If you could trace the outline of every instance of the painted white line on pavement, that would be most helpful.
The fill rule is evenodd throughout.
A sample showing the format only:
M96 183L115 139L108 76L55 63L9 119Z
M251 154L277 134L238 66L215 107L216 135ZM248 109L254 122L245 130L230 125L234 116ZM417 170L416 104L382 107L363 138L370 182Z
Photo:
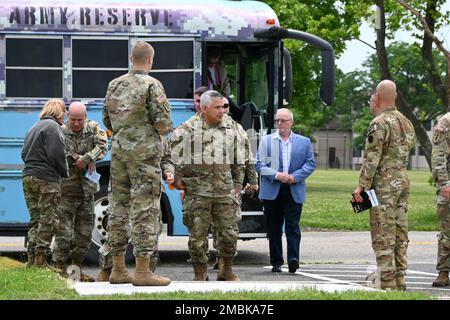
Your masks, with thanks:
M296 274L302 275L308 277L320 280L327 281L331 283L340 284L352 285L364 288L366 288L367 287L363 287L359 284L353 282L342 280L337 279L320 275L311 273L309 273L297 270L293 275ZM288 268L283 268L282 266L281 270L284 272L288 272ZM271 266L266 266L263 268L267 269L271 269L273 267ZM369 288L368 289L375 290L377 289Z
M435 277L437 276L437 273L431 273L419 271L411 270L406 270L406 273L417 274L427 275Z
M309 268L314 268L318 267L334 269L366 269L369 267L375 267L375 266L370 264L364 265L354 265L344 264L346 265L338 264L334 264L336 265L330 264L300 264L300 268L302 269Z
M411 281L406 281L407 284L414 285L424 285L428 286L429 291L430 290L439 289L438 287L432 287L432 282L427 282L413 281L409 282ZM445 290L450 291L450 287L449 289L445 289ZM440 288L443 289L445 288ZM408 287L409 289L409 286Z
M301 270L306 270L311 271L309 270L316 272L323 272L334 273L338 272L347 273L367 273L367 271L365 270L348 270L330 269L317 269L311 268L305 269L300 267Z
M450 289L439 288L435 287L431 287L431 284L430 287L413 287L407 286L407 289L421 290L434 291L440 291L449 292L450 290Z

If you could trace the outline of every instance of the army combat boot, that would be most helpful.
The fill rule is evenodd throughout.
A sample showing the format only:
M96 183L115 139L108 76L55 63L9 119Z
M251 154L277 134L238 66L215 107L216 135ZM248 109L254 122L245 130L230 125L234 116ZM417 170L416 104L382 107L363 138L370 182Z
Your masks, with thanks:
M438 277L433 281L432 286L437 287L441 287L448 286L449 284L449 275L448 271L440 271Z
M33 266L35 261L35 255L33 254L28 254L28 259L26 263L26 267L29 268Z
M95 279L89 275L83 272L82 269L82 263L79 261L75 259L73 259L72 264L79 268L80 272L80 282L95 282Z
M148 257L139 257L139 256L135 258L136 262L136 269L134 277L132 284L135 286L166 286L170 284L171 280L167 278L155 275L151 272L149 268L150 258ZM113 271L114 273L114 266Z
M60 272L60 276L64 278L68 278L67 269L67 263L65 262L57 261L56 263L55 261L55 266Z
M36 267L59 273L61 273L61 271L51 266L47 263L47 256L45 255L40 254L36 254L35 257L34 265L32 266Z
M395 278L397 289L397 290L404 291L406 291L406 283L404 275L396 275L396 280Z
M196 281L208 281L209 279L207 272L207 265L206 263L202 263L194 262L193 264L194 272L195 276L193 280Z
M396 280L394 279L390 280L380 280L380 288L383 290L389 289L392 290L398 289L397 288Z
M112 284L117 284L132 283L133 281L133 276L129 273L128 272L125 265L125 256L123 255L121 256L112 256L113 261L113 265L111 274L109 278L109 282Z
M111 269L113 268L102 268L99 274L98 275L96 280L99 282L105 282L109 281L109 278L111 274Z
M219 256L216 256L216 260L213 266L214 271L215 270L218 270L219 268L219 264L220 260Z
M151 272L155 272L156 269L159 263L159 255L153 255L150 257L150 261L149 266Z
M240 279L233 273L232 268L232 263L233 257L220 257L219 260L219 271L217 276L217 280L220 281L240 281Z

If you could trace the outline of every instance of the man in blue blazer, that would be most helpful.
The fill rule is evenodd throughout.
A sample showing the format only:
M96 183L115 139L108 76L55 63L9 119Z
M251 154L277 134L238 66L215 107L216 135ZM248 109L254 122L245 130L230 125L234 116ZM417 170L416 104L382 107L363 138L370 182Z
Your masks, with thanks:
M316 167L312 146L309 138L293 133L291 129L294 121L293 114L290 110L284 108L278 110L275 118L277 131L275 133L263 136L258 149L256 168L261 177L259 197L264 202L264 212L267 220L270 256L270 262L273 267L271 272L281 272L281 265L283 265L282 238L282 229L284 223L287 242L287 254L289 273L295 273L299 266L299 257L301 234L299 223L303 204L305 200L306 186L305 179L312 174Z

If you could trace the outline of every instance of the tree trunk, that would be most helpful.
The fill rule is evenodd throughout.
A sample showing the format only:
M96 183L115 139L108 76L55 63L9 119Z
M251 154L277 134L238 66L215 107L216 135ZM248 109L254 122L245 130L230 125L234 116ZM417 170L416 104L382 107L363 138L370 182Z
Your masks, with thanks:
M399 111L403 113L411 122L414 127L417 139L422 148L430 170L431 170L431 156L432 144L422 123L414 113L399 88L397 86L397 91L398 95L396 103ZM385 45L385 38L386 22L385 15L384 0L372 0L380 8L380 27L377 31L376 49L380 68L380 80L388 79L393 80L390 72L387 53Z

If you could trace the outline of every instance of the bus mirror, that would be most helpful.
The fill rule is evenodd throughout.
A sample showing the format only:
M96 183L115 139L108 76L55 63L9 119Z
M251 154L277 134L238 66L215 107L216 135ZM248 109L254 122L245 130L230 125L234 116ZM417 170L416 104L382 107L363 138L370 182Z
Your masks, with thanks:
M283 54L284 64L283 77L283 107L287 106L287 105L291 104L292 100L292 64L290 52L285 48L284 47Z

